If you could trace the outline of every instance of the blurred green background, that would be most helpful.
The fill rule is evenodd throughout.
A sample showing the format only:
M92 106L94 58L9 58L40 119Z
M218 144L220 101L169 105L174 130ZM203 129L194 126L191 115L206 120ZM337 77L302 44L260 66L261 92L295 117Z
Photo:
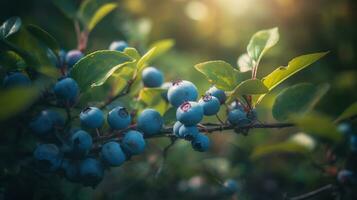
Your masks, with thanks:
M106 49L113 40L127 40L132 45L143 51L151 42L165 38L173 38L176 42L175 48L153 63L165 73L166 80L185 79L194 82L202 95L209 85L205 78L193 68L196 63L212 60L224 60L236 66L238 56L245 53L249 39L256 31L277 26L280 33L280 42L262 59L257 77L263 77L277 67L287 65L289 60L299 55L322 51L331 51L328 55L311 67L300 72L271 93L258 108L259 120L265 122L273 122L271 107L275 96L282 87L300 82L323 83L331 83L331 89L317 106L316 110L336 117L349 105L357 100L356 88L357 84L357 23L357 2L352 0L196 0L118 0L119 8L104 19L90 35L87 53L100 49ZM248 137L232 133L211 135L214 146L209 153L195 153L188 143L182 141L171 148L162 173L157 178L155 174L160 165L162 148L169 143L167 138L150 141L146 153L125 164L106 173L105 179L96 189L86 188L70 183L55 176L22 175L7 182L2 180L2 189L9 185L24 195L32 195L38 199L218 199L232 198L227 196L217 197L211 194L218 190L225 179L232 178L241 183L241 192L237 195L239 199L281 199L284 194L292 195L308 191L328 183L335 181L334 177L323 172L313 165L324 160L325 145L317 143L312 153L307 155L285 154L275 154L257 159L251 159L250 154L257 146L285 140L299 131L293 128L284 130L252 130ZM72 21L68 20L49 0L1 0L0 5L0 22L12 16L20 16L24 22L38 25L54 36L63 48L68 50L76 47L76 38ZM336 165L341 167L344 161L342 157ZM326 195L319 199L333 199Z

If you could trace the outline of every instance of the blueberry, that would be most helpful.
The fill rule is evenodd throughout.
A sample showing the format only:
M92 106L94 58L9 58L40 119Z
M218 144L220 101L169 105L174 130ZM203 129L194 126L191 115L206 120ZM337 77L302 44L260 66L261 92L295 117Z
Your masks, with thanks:
M163 84L164 78L162 72L157 69L158 68L152 67L146 67L142 72L142 80L145 87L153 88L154 87L159 87Z
M232 125L245 126L250 124L251 122L247 117L246 113L238 109L237 109L230 111L228 114L228 120Z
M68 69L71 69L80 59L84 57L84 55L81 51L77 50L70 50L66 55L65 61L66 61Z
M81 179L81 182L86 186L94 186L98 184L102 179L104 175L104 170L102 164L97 160L93 158L87 158L83 160L82 160L79 166L79 171Z
M202 106L204 112L205 113L203 114L208 116L217 114L220 108L220 103L217 97L207 94L200 99L198 103Z
M228 106L229 110L239 109L240 110L243 112L245 112L244 106L243 106L241 102L237 101L233 101L229 106L229 108Z
M198 94L196 86L192 83L188 81L184 80L176 81L172 83L172 85L169 89L167 94L169 102L175 107L179 107L180 105L186 101L196 101Z
M125 49L126 47L127 49L128 45L125 41L114 41L110 44L109 49L110 50L114 50L123 52Z
M79 156L84 156L88 154L92 147L93 142L92 139L91 135L87 133L88 132L81 130L77 130L72 136L71 134L70 141L71 151L76 157Z
M59 52L58 57L56 64L57 67L60 68L61 68L65 65L67 52L65 50L61 49Z
M189 126L183 125L179 128L179 132L178 136L181 138L183 138L187 140L191 140L196 136L199 134L200 134L198 128L195 126Z
M76 99L79 94L79 87L77 83L74 79L70 78L65 78L60 80L55 84L54 88L54 92L58 100L59 100L62 102L67 102L71 104L73 104L76 100Z
M205 135L201 133L200 133L196 135L195 136L191 142L191 144L194 150L201 152L203 152L207 151L210 147L210 142L209 138Z
M337 130L345 135L349 135L353 134L353 130L352 129L351 124L350 124L346 122L342 123L340 123L337 128L339 129Z
M122 143L122 145L123 149L131 155L135 155L143 153L146 144L142 133L139 132L134 130L130 130L132 131L128 131L123 138Z
M64 120L62 116L58 113L54 111L50 110L44 110L32 121L31 121L29 125L31 130L35 133L40 136L44 136L48 134L52 131L57 127L61 127L64 126Z
M353 135L350 137L350 141L351 151L356 152L357 152L357 135Z
M35 160L38 162L39 166L42 170L49 171L53 172L53 171L57 170L61 166L62 156L59 149L56 145L52 144L41 144L36 147L36 148L33 155L34 155Z
M239 189L237 181L236 181L232 179L229 179L225 181L223 185L224 189L223 187L225 193L229 194L233 194L237 192Z
M107 119L109 124L112 129L117 130L124 129L128 127L130 125L131 121L131 117L126 108L119 106L109 111Z
M19 72L12 72L5 76L5 77L3 81L3 85L5 88L12 87L25 86L29 86L31 83L31 81L28 76L23 73Z
M340 183L345 184L355 184L357 183L357 179L356 175L352 171L345 169L344 169L340 171L339 172L337 176L337 179Z
M173 132L178 138L179 136L179 131L180 127L184 124L180 123L182 122L176 121L173 127Z
M163 120L160 114L160 113L153 109L145 109L139 116L137 120L137 125L138 129L148 135L153 135L159 133L163 125Z
M124 162L126 159L126 157L119 143L112 141L106 143L102 146L101 153L102 157L105 162L111 166L119 166L124 163Z
M177 107L176 116L177 120L181 122L183 124L189 126L195 125L201 121L203 117L203 109L201 105L200 105L196 102L184 102L178 109Z
M80 114L80 121L82 125L88 128L93 128L93 129L102 127L104 122L104 118L103 113L99 108L93 107L86 107Z
M205 93L212 94L210 95L217 97L221 104L223 104L226 100L226 95L224 91L219 89L214 86L213 86Z
M257 112L255 108L251 109L251 110L246 113L248 114L246 114L248 119L251 121L256 121L257 119Z
M166 82L162 84L161 87L161 88L165 90L161 95L163 99L165 99L168 103L168 97L167 96L169 87L170 88L172 84L171 82Z
M74 160L65 159L62 161L61 168L64 172L65 175L67 179L74 182L78 182L80 180L79 169L79 164L78 162Z

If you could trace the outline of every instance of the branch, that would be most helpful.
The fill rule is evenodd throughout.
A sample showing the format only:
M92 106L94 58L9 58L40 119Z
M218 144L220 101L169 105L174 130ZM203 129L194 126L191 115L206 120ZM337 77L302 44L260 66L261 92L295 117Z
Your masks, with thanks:
M133 80L129 80L125 89L124 90L113 97L109 98L105 103L98 107L101 109L105 108L106 106L110 104L117 99L126 95L130 92L132 84L134 83L134 78Z
M335 188L334 185L330 184L327 185L312 191L298 196L287 198L287 200L302 200L309 199L318 195L321 193L332 190Z

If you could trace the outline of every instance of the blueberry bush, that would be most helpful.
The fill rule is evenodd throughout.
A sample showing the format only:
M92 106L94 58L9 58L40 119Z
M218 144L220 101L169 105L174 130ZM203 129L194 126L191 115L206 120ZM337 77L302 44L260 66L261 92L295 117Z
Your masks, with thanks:
M256 129L272 129L276 131L294 128L300 132L268 144L261 143L242 155L250 154L244 158L232 159L237 163L245 159L247 169L260 159L267 158L265 165L276 161L274 155L288 156L293 155L301 158L318 157L311 164L329 176L328 184L308 191L281 194L280 199L307 199L324 194L330 199L356 199L357 169L357 137L354 123L357 117L357 102L350 105L337 117L327 115L313 108L324 97L331 87L328 83L316 84L296 81L292 86L280 86L284 81L328 55L327 51L305 54L291 59L286 66L279 67L262 77L258 76L265 54L279 42L279 28L265 29L257 32L250 38L245 53L238 57L237 66L222 60L205 61L197 64L193 67L207 79L201 81L210 83L210 88L199 88L193 82L178 74L173 80L168 80L163 72L150 64L163 58L175 43L172 39L159 40L147 46L116 39L105 49L87 51L90 34L102 19L117 8L117 3L94 0L82 1L78 7L71 1L53 0L53 2L74 25L78 45L73 49L63 49L50 33L36 25L23 23L20 17L10 17L0 26L0 65L2 84L0 94L0 121L5 145L1 146L1 191L3 199L83 199L92 198L83 194L99 187L115 187L119 184L100 186L107 180L113 178L113 169L125 168L126 172L119 177L125 184L120 185L127 188L117 194L104 194L97 199L134 199L139 196L124 195L135 190L150 190L161 191L154 185L165 177L166 172L183 170L190 162L202 162L188 157L194 152L205 154L215 147L213 143L224 133L233 133L245 136L241 141L252 136L251 132ZM182 199L184 193L191 199L256 199L250 193L254 191L248 187L249 181L243 181L244 173L255 173L246 169L241 171L239 176L232 172L222 180L209 169L195 168L196 173L205 173L214 180L203 189L185 184L178 185L181 190L170 188L177 193L177 197L167 196L161 198ZM259 105L273 91L278 93L271 103L271 113L275 121L268 122L259 113ZM170 161L171 149L176 144L184 145L184 155ZM150 142L155 140L161 140L161 159L147 153L158 148ZM151 182L138 184L139 179L130 179L139 171L145 178L154 177ZM220 152L212 166L218 171L225 165L219 161ZM190 182L199 186L202 179L193 177ZM134 169L124 167L129 163L138 163ZM182 177L173 177L171 182L188 176L181 172ZM300 169L295 168L290 173L298 174ZM166 166L167 162L174 162L174 165ZM22 188L23 192L16 192L16 188ZM269 187L275 187L272 182ZM160 198L154 195L153 199Z

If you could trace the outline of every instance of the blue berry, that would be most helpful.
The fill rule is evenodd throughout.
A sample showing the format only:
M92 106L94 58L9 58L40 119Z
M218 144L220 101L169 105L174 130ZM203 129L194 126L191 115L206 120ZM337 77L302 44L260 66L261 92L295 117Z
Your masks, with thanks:
M162 72L157 69L154 67L146 67L142 72L142 77L143 83L145 87L151 87L149 88L156 87L160 87L163 83L164 78Z
M198 94L196 86L192 83L188 81L184 80L180 81L173 82L171 87L169 89L167 95L169 101L174 107L178 107L186 101L196 101Z
M35 133L40 136L43 136L48 134L52 131L57 127L61 127L64 126L64 120L62 116L58 113L54 111L50 110L43 110L34 120L30 122L30 129Z
M210 95L217 97L221 104L223 104L226 100L226 95L224 91L219 89L214 86L213 86L205 93L212 94Z
M209 138L205 135L201 133L200 133L196 135L195 136L191 142L191 144L194 150L201 152L203 152L207 151L210 147L210 142Z
M123 138L122 143L122 145L123 149L131 155L135 155L143 153L145 149L146 144L142 133L139 132L134 130L130 130L132 131L128 131Z
M166 82L162 84L161 87L161 88L165 90L161 95L163 99L165 99L168 103L168 97L167 96L169 87L170 88L172 84L171 82Z
M195 125L201 121L203 117L203 108L196 102L185 102L178 108L176 112L176 116L177 120L181 122L183 124L189 126Z
M111 142L105 143L102 147L101 153L103 160L111 166L119 166L124 163L124 162L126 159L126 157L119 143L112 141Z
M236 110L229 111L228 116L228 120L232 125L236 125L241 126L249 125L251 122L247 117L246 113L238 109L234 109Z
M357 152L357 135L353 135L350 137L350 141L351 151L356 152Z
M183 125L179 128L179 132L178 136L181 138L183 138L187 140L191 140L197 136L199 133L200 135L198 128L195 126L189 126Z
M78 182L80 180L79 169L79 163L73 160L65 159L62 161L61 168L64 172L65 175L67 179L74 182Z
M86 186L94 186L98 184L102 179L104 175L104 170L102 164L97 160L93 158L87 158L82 161L81 162L79 166L79 171L81 179L81 182Z
M49 171L53 171L57 170L61 166L62 156L57 146L53 144L41 144L37 146L34 152L34 157L37 162L38 160L39 165L42 170Z
M220 108L220 103L217 97L207 94L200 99L198 103L202 106L204 112L205 113L203 114L208 116L217 114Z
M137 120L137 123L138 129L148 135L153 135L159 133L163 125L163 120L160 114L160 113L153 109L145 109L139 116Z
M128 127L130 125L131 121L131 117L126 108L119 106L109 111L107 119L109 124L112 129L117 130L124 129Z
M251 109L251 110L246 113L248 114L246 114L248 119L251 121L256 121L257 119L257 112L255 108Z
M125 49L126 47L127 49L128 45L125 41L114 41L110 44L109 48L110 50L114 50L123 52Z
M173 127L173 132L178 138L179 136L179 131L180 127L184 124L180 123L182 122L176 121Z
M86 107L80 114L80 121L82 125L88 128L93 128L93 129L102 127L103 126L104 120L103 112L99 109L95 107Z
M70 70L80 59L84 57L84 55L81 51L77 50L70 50L66 55L65 62L66 60L67 66Z
M357 182L357 178L355 174L353 174L355 173L349 170L344 169L340 171L339 172L337 176L337 179L340 183L345 184L356 184Z
M224 192L228 194L233 194L237 192L238 192L239 189L237 181L236 181L232 179L229 179L225 181L223 185L224 189Z
M346 122L342 123L340 123L337 128L338 128L338 131L345 135L349 135L353 134L353 132L352 128L350 124Z
M71 152L76 156L83 156L87 155L92 147L92 143L93 143L91 135L87 133L88 132L81 130L77 130L72 136L71 134L70 140Z
M233 101L229 106L229 110L239 109L240 110L243 112L245 112L244 106L240 103L242 102L237 101Z
M31 83L31 81L28 76L23 73L19 72L12 72L5 76L5 77L3 81L3 85L5 88L12 87L25 86L29 86Z
M54 87L54 92L58 100L70 103L74 103L76 99L79 94L79 87L77 83L74 79L70 78L63 78L56 83Z

